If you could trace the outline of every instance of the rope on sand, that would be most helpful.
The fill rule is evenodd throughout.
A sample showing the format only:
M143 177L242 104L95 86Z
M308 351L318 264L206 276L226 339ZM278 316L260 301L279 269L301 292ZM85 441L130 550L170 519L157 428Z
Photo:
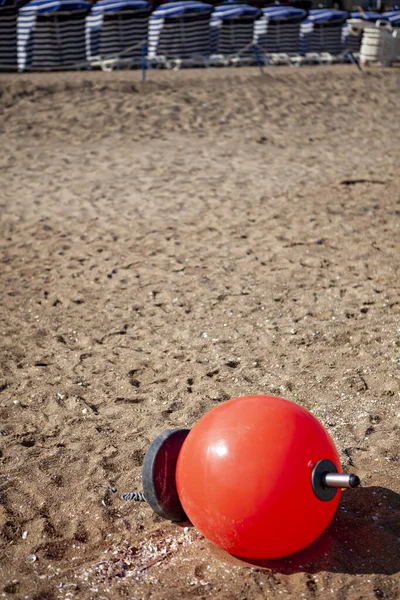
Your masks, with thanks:
M120 495L120 499L126 501L147 502L144 493L140 492L128 492Z
M147 502L145 495L141 492L127 492L120 495L120 499L124 501ZM100 484L102 488L103 486L109 492L113 494L117 493L117 489L113 486L106 484Z

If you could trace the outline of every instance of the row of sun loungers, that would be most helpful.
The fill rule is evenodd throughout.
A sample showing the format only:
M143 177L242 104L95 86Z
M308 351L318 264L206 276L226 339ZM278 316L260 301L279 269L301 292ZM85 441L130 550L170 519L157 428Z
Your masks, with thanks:
M246 61L262 61L267 64L300 64L304 62L329 62L350 52L359 52L363 31L354 32L349 25L355 18L371 24L384 20L393 25L400 25L400 11L385 14L369 13L350 14L343 11L323 9L311 10L309 14L298 8L274 4L261 9L243 3L225 2L216 7L199 1L174 2L161 5L154 12L147 0L101 0L92 6L84 0L33 0L18 10L15 4L7 4L8 0L0 0L0 69L37 70L68 68L109 67L140 64L144 57L153 64L166 65L186 63L195 64L223 64Z

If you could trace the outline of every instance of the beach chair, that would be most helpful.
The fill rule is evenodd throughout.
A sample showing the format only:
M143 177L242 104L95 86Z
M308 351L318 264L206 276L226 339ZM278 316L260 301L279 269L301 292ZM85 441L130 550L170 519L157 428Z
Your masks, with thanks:
M378 63L384 66L390 66L395 62L400 62L400 11L390 11L382 14L380 19L373 24L364 24L363 35L360 51L360 63L364 65Z
M99 66L106 70L120 66L132 66L141 64L143 45L147 40L148 22L151 11L151 4L144 0L99 0L91 9L86 19L86 56L92 66Z
M207 64L211 53L210 18L214 9L212 5L197 1L184 1L182 2L173 2L161 5L152 13L149 20L148 41L148 56L150 63L168 67L191 66L203 65Z
M302 22L300 35L301 39L301 49L306 59L310 57L312 61L319 62L334 62L336 56L341 55L343 51L342 38L342 28L348 17L348 13L343 11L328 9L313 9L309 13L306 19Z
M69 68L77 68L81 65L86 65L85 24L85 20L91 5L83 0L33 0L19 10L17 24L17 36L18 70L53 70Z
M377 20L382 18L381 14L374 12L358 12L351 12L349 17L344 24L342 28L342 45L344 49L356 54L360 53L361 44L363 33L363 27L355 27L360 21L364 23L375 23Z
M257 18L262 14L260 10L254 7L241 3L228 1L218 5L212 14L210 23L211 31L212 63L235 64L246 62L254 62L253 46L254 28L254 24Z
M5 0L0 0L0 70L17 70L17 19L18 9L16 3Z
M300 40L300 27L307 14L304 10L293 7L281 5L274 5L262 8L262 16L256 21L254 29L254 42L262 51L267 57L268 61L272 64L290 64L299 54L300 48L299 44Z

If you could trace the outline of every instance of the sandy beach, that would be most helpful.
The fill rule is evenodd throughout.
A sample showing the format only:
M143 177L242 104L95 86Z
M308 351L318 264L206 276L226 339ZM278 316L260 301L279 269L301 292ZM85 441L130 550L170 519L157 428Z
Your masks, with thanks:
M0 597L32 600L91 599L171 600L181 598L224 600L291 599L394 600L400 597L400 136L400 69L367 69L361 73L353 66L268 68L262 77L256 68L149 72L145 85L136 71L0 75L0 298ZM119 493L141 489L141 462L150 443L164 429L190 427L207 411L229 398L255 393L283 396L310 410L328 430L337 446L344 469L359 474L363 487L344 492L337 516L322 537L305 551L281 561L252 564L234 558L211 545L193 528L164 522L145 505L120 501Z

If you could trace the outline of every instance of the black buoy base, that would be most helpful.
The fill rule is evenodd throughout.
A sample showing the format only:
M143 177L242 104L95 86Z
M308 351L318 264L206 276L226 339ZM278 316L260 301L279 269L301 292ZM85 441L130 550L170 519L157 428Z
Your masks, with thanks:
M323 459L318 462L315 466L312 473L312 485L314 492L318 499L326 502L332 500L336 495L337 489L333 487L326 487L324 480L324 476L328 473L337 473L338 471L335 464L331 460Z
M339 473L335 464L330 460L324 459L317 462L312 472L312 476L311 481L314 493L321 501L330 501L335 497L338 488L357 488L360 484L360 480L358 476L354 474L343 473Z
M176 474L176 465L179 453L184 441L190 430L188 429L179 429L175 430L167 430L158 436L152 443L148 449L144 458L142 469L142 480L144 493L148 503L155 513L165 519L176 522L183 522L188 520L180 501L176 487L175 472Z

